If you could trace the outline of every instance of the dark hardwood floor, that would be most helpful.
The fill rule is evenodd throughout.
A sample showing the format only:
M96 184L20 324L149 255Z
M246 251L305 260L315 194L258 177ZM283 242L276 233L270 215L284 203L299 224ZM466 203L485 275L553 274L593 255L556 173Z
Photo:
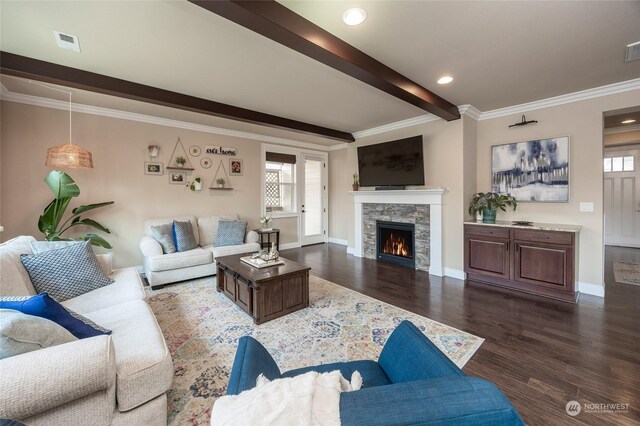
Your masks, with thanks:
M605 270L606 298L581 295L577 305L490 287L477 283L466 283L456 279L430 276L426 273L346 254L346 247L333 244L321 244L281 252L284 257L310 266L312 274L383 301L484 338L485 342L463 369L467 374L485 378L496 384L509 398L529 425L560 425L569 424L614 425L640 425L640 286L615 283L613 279L612 258L640 262L640 249L607 248ZM584 403L629 403L628 412L586 413ZM574 418L566 415L565 406L571 399L583 403L582 412Z

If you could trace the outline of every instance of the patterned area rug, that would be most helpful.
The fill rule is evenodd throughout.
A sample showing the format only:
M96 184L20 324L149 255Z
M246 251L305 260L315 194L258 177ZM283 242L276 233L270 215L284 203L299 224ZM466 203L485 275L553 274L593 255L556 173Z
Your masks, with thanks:
M614 261L613 268L615 281L619 283L623 283L635 285L640 285L640 264L638 263L623 261Z
M252 335L267 348L283 371L310 365L358 359L376 359L389 335L402 320L408 319L418 327L461 368L481 345L484 339L406 311L316 277L310 276L310 307L257 326L253 322L251 318L215 289L215 278L207 278L170 286L158 291L148 290L147 301L154 312L166 339L173 359L175 374L172 387L168 393L169 403L168 423L172 425L208 425L212 406L216 398L225 394L238 339L245 335Z

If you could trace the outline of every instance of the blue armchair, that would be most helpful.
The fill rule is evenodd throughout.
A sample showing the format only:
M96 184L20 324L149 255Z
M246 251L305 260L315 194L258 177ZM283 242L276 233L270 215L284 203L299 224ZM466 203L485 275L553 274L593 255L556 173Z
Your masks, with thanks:
M409 321L403 321L389 337L377 361L364 360L334 363L296 369L282 373L266 349L256 340L248 336L242 337L239 342L230 377L227 394L234 395L255 387L257 378L261 373L270 380L298 375L309 371L326 372L339 370L347 380L355 370L359 371L363 379L362 390L342 393L340 397L340 417L343 425L415 425L419 424L438 425L524 425L520 416L503 393L494 385L486 380L467 376Z

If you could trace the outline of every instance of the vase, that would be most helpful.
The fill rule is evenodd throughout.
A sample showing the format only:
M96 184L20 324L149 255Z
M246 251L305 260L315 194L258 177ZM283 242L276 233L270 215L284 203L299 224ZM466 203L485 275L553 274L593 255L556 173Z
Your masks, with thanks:
M201 191L202 189L202 183L200 182L194 182L194 190L197 191Z
M224 184L221 184L219 183L217 184L218 188L224 188Z
M495 223L496 219L496 210L489 210L485 209L482 213L483 213L483 223Z
M355 184L352 185L353 191L358 191L359 189L359 185Z

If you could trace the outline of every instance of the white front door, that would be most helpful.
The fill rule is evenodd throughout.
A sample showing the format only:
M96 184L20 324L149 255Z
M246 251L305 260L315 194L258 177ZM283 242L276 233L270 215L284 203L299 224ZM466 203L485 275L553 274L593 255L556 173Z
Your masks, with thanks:
M306 245L322 243L327 241L326 228L326 159L321 156L303 154L302 156L304 165L303 180L301 187L303 193L301 198L302 202L300 211L301 213L301 245Z
M605 245L640 247L640 199L639 195L640 171L637 162L640 152L640 145L612 148L605 148L604 163L604 204L605 226Z

